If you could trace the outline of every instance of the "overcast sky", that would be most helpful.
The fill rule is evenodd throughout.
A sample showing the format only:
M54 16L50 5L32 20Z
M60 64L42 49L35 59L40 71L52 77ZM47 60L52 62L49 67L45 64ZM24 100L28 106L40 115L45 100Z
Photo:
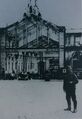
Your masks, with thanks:
M44 19L45 19L54 23L58 25L63 25L69 28L82 28L82 15L81 0L38 0L38 5ZM24 11L25 13L25 9L27 6L27 4L29 0L0 0L0 27L5 26L8 24L10 24L17 21L18 19L18 21L22 18Z

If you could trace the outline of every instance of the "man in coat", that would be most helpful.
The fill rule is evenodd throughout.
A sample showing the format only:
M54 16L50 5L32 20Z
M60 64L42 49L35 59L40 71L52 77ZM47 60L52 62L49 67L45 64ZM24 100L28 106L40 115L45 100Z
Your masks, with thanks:
M78 82L77 76L73 73L71 66L66 66L66 71L64 75L64 77L63 88L66 94L66 98L68 107L65 109L63 110L67 111L71 111L71 98L73 102L73 106L74 108L72 112L74 113L77 112L77 106L76 93L76 85Z

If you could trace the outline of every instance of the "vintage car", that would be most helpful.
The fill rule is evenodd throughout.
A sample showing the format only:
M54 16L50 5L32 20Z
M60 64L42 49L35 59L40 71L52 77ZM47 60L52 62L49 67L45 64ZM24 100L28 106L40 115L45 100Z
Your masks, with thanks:
M22 72L18 74L18 80L28 80L28 77L27 73L24 73Z

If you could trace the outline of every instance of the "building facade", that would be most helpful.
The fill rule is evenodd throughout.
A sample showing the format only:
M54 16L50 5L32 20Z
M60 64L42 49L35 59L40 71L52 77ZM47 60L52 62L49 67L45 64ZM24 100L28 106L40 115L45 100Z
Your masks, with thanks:
M39 73L41 76L47 70L56 70L63 67L65 62L65 54L64 50L65 44L65 27L61 26L58 26L52 23L47 21L42 18L41 14L37 8L37 6L31 6L29 3L28 8L28 13L24 13L23 18L22 20L6 27L3 31L4 31L0 37L2 38L0 39L1 45L1 50L2 48L0 55L1 59L0 62L1 66L0 67L5 70L6 73L12 73L13 71L16 73L22 72Z
M66 37L65 48L65 57L66 61L68 61L71 65L73 69L76 73L77 75L82 77L82 62L81 64L82 60L82 32L80 31L74 32L72 29L70 32L66 33Z

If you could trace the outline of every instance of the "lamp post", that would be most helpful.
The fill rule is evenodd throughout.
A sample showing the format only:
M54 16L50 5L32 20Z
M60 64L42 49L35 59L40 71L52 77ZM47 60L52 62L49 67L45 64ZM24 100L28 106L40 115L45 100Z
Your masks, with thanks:
M64 67L66 63L66 49L65 44L66 46L66 28L64 26Z

